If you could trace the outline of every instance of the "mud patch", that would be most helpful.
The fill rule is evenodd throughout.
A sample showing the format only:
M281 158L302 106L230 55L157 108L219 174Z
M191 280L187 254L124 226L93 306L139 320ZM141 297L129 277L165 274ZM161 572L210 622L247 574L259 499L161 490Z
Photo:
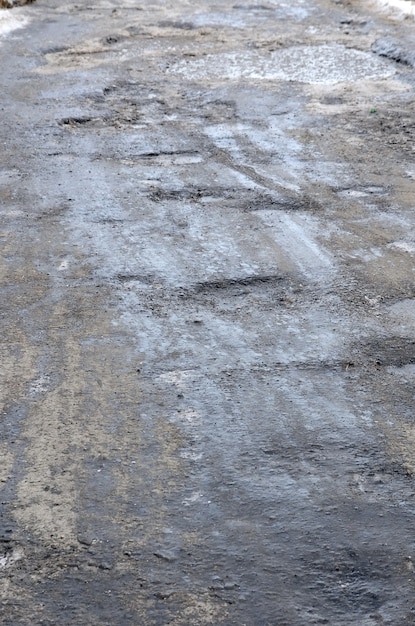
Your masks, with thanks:
M225 601L218 601L218 595L210 594L178 593L166 593L161 599L166 601L170 613L177 602L181 611L174 611L179 615L169 623L173 626L188 626L188 624L196 624L199 626L204 626L221 624L228 614L227 605L229 604Z
M395 155L406 153L413 160L415 140L415 123L414 119L415 103L411 98L403 109L392 103L387 107L369 109L364 112L360 112L342 120L344 129L352 133L357 137L363 137L365 142L361 144L360 155L365 154L366 150L375 150L381 155L386 147L392 148Z
M164 121L172 112L175 105L165 102L158 92L133 81L120 81L106 86L101 90L84 96L82 103L85 113L80 115L61 119L59 123L69 128L76 128L80 126L89 127L111 127L120 128L141 123L145 120L152 119L154 123Z
M358 360L374 365L383 366L390 366L401 367L415 363L415 339L408 337L402 337L397 336L393 337L384 337L374 338L360 345L355 348L357 354L356 356Z

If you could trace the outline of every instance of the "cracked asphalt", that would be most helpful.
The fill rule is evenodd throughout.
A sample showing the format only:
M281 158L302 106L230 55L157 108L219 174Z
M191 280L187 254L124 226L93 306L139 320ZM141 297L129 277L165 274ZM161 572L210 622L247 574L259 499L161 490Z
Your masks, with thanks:
M58 626L315 626L414 626L415 484L414 381L415 377L414 192L415 29L411 1L306 0L250 2L202 0L85 0L81 3L38 0L33 4L0 12L1 95L0 208L1 359L0 376L0 624Z

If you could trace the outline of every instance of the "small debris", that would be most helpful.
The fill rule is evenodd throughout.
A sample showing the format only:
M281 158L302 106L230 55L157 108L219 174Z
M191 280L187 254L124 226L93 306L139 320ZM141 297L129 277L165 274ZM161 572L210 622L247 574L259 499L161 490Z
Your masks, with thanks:
M175 561L177 559L177 555L172 551L164 550L159 550L153 553L158 558L166 561L171 562Z
M81 544L89 547L90 546L94 543L94 538L88 535L80 534L77 537L79 543Z

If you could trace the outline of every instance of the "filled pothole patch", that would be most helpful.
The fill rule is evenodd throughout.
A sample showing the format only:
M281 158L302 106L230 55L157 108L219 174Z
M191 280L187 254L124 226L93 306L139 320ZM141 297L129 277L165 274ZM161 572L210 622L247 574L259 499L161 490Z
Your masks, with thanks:
M312 84L329 84L367 79L377 79L389 77L394 74L396 70L390 63L370 53L348 48L336 44L334 45L308 46L296 46L271 52L265 55L255 51L235 52L220 54L210 54L200 59L188 60L182 60L171 66L167 72L180 74L191 80L206 79L224 79L228 80L251 79L294 81Z

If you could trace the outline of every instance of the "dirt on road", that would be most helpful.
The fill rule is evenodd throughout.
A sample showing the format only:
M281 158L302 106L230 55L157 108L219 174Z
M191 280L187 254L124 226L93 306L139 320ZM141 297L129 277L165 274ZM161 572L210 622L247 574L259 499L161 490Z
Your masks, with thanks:
M415 625L415 430L414 413L415 335L414 230L415 24L408 1L306 0L250 2L202 0L84 0L80 3L41 0L0 14L1 93L0 210L1 351L0 384L0 624L58 626L315 626Z

